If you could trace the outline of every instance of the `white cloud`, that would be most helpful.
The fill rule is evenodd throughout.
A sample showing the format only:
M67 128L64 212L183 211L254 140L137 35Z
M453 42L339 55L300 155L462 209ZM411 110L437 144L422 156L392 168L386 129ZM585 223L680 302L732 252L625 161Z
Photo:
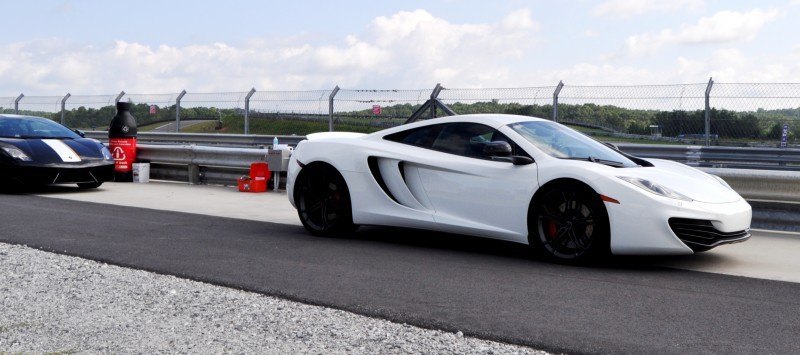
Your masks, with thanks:
M84 46L57 38L9 44L0 48L5 55L0 60L0 91L12 95L21 91L31 95L60 95L68 91L77 94L113 93L122 90L134 93L176 92L185 89L189 91L239 91L254 87L260 90L295 90L327 88L337 84L343 87L427 87L439 80L454 83L473 83L488 78L496 81L510 75L505 62L517 60L537 41L538 25L529 9L520 9L493 23L459 24L449 22L423 10L405 11L375 18L362 34L349 35L336 44L311 45L304 36L281 40L254 39L238 46L222 43L202 44L178 47L165 45L152 46L136 42L119 40L114 43L96 47Z
M649 13L656 13L673 12L682 10L695 11L705 8L705 0L673 0L669 1L659 0L608 0L594 8L592 13L596 16L620 19L627 19Z
M745 12L721 11L709 17L701 18L697 23L690 25L684 24L678 30L666 29L653 33L647 33L630 36L626 40L626 44L629 54L636 55L652 54L667 45L680 44L697 44L722 43L753 40L766 24L773 21L779 17L781 13L778 9L765 10L755 9Z

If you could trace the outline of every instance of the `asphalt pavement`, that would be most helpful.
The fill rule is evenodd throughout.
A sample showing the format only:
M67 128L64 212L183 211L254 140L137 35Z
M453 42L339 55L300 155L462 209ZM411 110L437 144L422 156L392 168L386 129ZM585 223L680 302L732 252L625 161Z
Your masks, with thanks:
M347 238L329 239L312 237L297 225L275 223L49 198L23 194L0 194L0 241L32 246L40 249L257 292L421 326L447 330L549 350L582 353L698 353L799 353L800 345L800 284L661 267L666 258L612 258L600 264L581 267L550 264L531 259L525 246L468 237L391 228L364 228Z

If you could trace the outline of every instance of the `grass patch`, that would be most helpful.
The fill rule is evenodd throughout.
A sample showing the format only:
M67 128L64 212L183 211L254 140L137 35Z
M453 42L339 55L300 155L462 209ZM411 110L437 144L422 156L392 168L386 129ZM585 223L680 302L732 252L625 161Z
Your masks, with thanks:
M204 122L192 125L181 129L181 133L222 133L217 129L218 125L218 121L210 121L208 122Z

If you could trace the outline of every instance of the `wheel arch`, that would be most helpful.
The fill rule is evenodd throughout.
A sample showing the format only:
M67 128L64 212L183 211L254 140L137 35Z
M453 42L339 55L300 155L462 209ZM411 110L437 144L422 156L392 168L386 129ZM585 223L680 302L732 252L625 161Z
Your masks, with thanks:
M302 168L299 172L296 178L296 181L300 181L303 177L311 171L319 169L331 169L342 177L342 178L346 185L348 183L340 171L334 165L329 162L322 160L317 160L307 163L303 163ZM292 191L292 196L296 204L298 196L297 191ZM293 190L298 188L298 184L296 182L293 186Z
M531 244L531 237L532 233L537 233L535 225L532 225L532 215L537 202L550 190L555 187L560 185L569 184L581 186L587 188L597 195L599 199L600 194L595 187L585 181L571 177L559 177L546 182L537 189L530 201L527 214L527 221L526 221L528 232L528 244ZM603 208L606 209L605 213L607 218L609 218L609 225L611 222L607 209L603 203Z

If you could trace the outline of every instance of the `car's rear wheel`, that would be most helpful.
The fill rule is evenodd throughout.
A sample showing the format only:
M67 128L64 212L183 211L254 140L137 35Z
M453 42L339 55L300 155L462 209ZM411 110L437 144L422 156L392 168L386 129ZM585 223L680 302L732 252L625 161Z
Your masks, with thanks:
M80 189L92 189L100 187L103 183L104 182L95 182L91 183L79 183L77 184Z
M323 236L337 236L354 231L356 227L352 220L352 210L349 190L344 179L336 169L327 165L307 166L300 174L296 182L295 192L296 204L299 217L304 227L314 235Z
M561 183L548 187L534 202L534 207L529 218L529 228L532 232L529 238L532 245L541 256L551 260L563 262L579 262L607 254L609 249L609 223L606 209L598 194L587 186L576 183Z

